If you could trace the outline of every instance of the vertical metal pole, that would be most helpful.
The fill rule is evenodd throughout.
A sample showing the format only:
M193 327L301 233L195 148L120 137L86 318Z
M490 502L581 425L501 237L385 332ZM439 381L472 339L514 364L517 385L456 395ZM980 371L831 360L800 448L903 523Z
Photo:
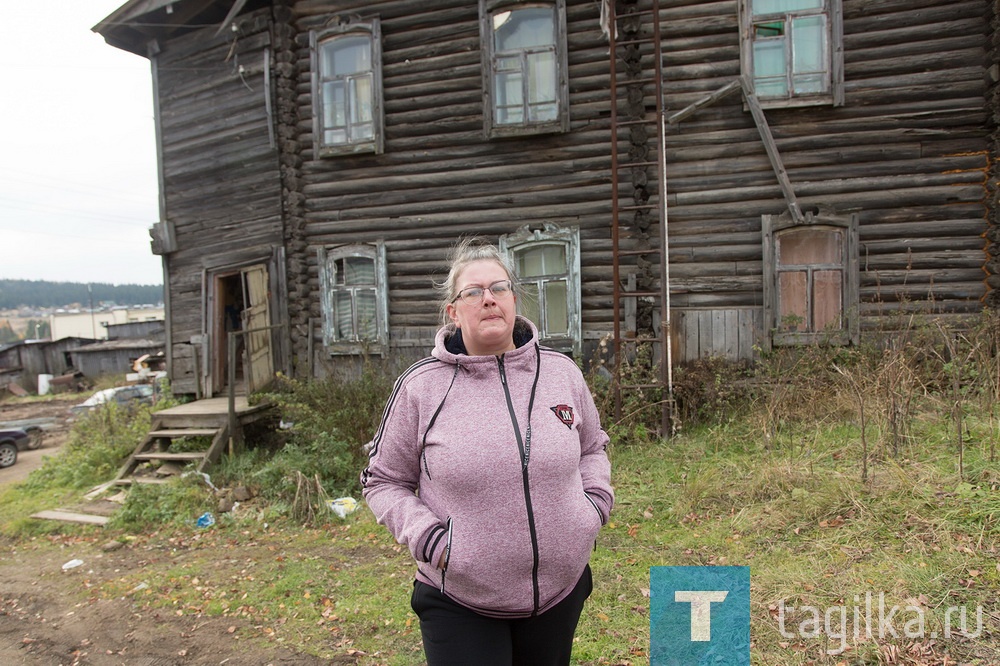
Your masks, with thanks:
M664 437L670 432L673 419L673 394L671 332L668 216L666 162L666 124L663 94L662 48L659 11L659 0L653 0L653 10L654 48L656 83L656 108L659 121L658 129L659 149L658 163L660 211L660 239L661 255L660 259L661 323L662 353L661 357L660 380L666 392L666 398L661 409L661 432Z
M227 336L228 342L227 350L228 362L227 372L228 394L229 453L230 457L234 455L234 440L236 428L235 387L236 340L238 333L234 331L230 331Z
M609 5L610 28L609 33L610 63L610 100L612 192L612 230L613 292L613 353L614 371L613 375L614 415L616 420L621 419L621 394L620 381L621 359L621 328L620 324L621 310L620 304L621 296L619 257L619 177L618 142L617 45L616 41L617 24L616 0L610 0Z

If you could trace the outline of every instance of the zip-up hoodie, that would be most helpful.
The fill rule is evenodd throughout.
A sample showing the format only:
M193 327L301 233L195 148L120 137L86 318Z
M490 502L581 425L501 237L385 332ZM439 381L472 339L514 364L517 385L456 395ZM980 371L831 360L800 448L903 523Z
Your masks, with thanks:
M497 617L525 617L544 612L568 595L584 571L600 527L608 520L614 500L606 448L608 441L589 390L575 362L561 353L538 346L536 327L528 320L518 316L514 330L515 349L500 356L468 356L454 324L438 330L432 356L415 363L397 380L371 447L369 465L362 474L363 495L378 520L409 550L418 564L417 579L441 589L451 599L482 614Z

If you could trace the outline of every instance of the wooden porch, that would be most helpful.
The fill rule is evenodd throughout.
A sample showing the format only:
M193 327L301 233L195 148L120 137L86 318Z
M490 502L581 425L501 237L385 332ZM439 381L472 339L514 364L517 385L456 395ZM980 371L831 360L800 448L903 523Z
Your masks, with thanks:
M192 473L203 473L219 460L223 454L237 450L243 443L244 427L272 416L276 408L272 403L250 404L245 396L205 398L153 413L149 432L121 467L114 479L100 486L86 496L86 501L76 506L40 512L31 516L37 518L98 525L104 525L119 504L101 497L111 486L130 486L136 483L165 483L179 474Z
M166 463L171 463L168 469L203 472L218 461L225 452L231 453L243 443L243 427L271 416L274 406L269 403L250 405L246 396L235 396L230 398L218 397L198 400L162 410L153 414L150 431L121 468L113 482L117 485L130 485L134 483L164 483L172 475L159 473Z

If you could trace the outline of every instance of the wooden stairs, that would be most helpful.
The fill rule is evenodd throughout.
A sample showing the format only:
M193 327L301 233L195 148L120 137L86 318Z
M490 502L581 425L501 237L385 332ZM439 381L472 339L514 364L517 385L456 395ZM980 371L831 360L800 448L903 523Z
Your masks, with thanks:
M211 465L217 462L230 443L228 423L207 426L191 425L187 423L171 423L171 418L156 415L153 419L149 432L120 469L114 480L114 485L130 485L134 483L166 483L171 476L156 474L156 468L168 462L183 465L186 471L203 472ZM205 448L177 452L170 450L174 442L195 442L211 437L210 444Z
M236 396L232 415L227 398L204 399L162 410L153 414L150 430L121 467L113 480L99 487L87 497L93 510L88 510L88 502L75 507L40 512L32 517L98 525L107 522L107 500L96 499L100 492L114 486L130 486L134 484L167 483L179 473L204 473L226 453L242 446L244 426L272 416L275 408L271 404L249 405L245 396ZM170 474L161 473L167 468L171 470ZM101 510L96 510L97 504L102 504Z
M154 413L149 432L120 469L113 483L120 486L136 483L165 483L173 476L156 473L167 463L174 463L170 466L174 471L179 467L185 472L203 473L220 459L225 452L231 452L242 444L243 426L268 416L273 408L267 404L250 406L244 396L237 396L230 416L228 399L220 398L203 399Z

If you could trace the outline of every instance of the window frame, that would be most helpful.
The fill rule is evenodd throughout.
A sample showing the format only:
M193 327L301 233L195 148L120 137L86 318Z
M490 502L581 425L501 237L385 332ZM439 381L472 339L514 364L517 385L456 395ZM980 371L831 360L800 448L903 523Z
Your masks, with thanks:
M518 2L514 0L479 0L480 31L482 60L482 88L484 135L486 139L552 133L564 133L570 130L569 96L568 83L569 76L567 38L567 24L565 0L542 0L531 2ZM494 94L497 70L492 19L494 14L505 11L516 11L533 8L551 8L555 14L555 34L556 92L557 113L555 120L529 122L526 113L524 122L515 124L499 124L496 119L497 111Z
M812 344L845 345L859 343L859 307L858 238L859 218L857 212L845 215L821 208L817 213L807 212L801 222L795 222L787 212L779 216L762 215L762 242L764 274L763 287L765 338L771 346L786 346ZM842 272L841 289L841 325L839 329L803 331L793 331L783 330L780 314L779 276L782 271L778 265L777 241L791 231L800 231L810 228L821 230L837 230L843 234L842 253L840 268ZM811 264L819 269L830 267L825 264Z
M313 147L315 156L321 158L362 153L382 154L384 150L384 118L381 33L380 22L377 18L367 20L329 26L321 30L314 30L309 33L310 43L311 86L313 119ZM325 127L323 123L324 111L322 89L323 82L320 72L320 53L324 45L345 37L363 35L368 37L371 46L372 108L372 136L363 140L351 141L340 144L327 144L322 140Z
M387 351L389 334L388 317L388 287L385 246L384 241L380 240L373 243L361 243L318 247L317 251L322 321L323 344L331 354L383 353ZM358 288L337 286L335 271L335 261L350 257L360 257L373 260L375 267L376 337L372 339L344 339L336 337L334 295L345 291L356 292ZM357 316L352 313L352 322L355 332L358 327Z
M582 353L580 241L579 227L568 227L564 228L552 223L545 223L542 229L530 229L528 225L522 226L514 233L501 236L499 240L499 249L509 260L513 266L517 266L517 253L523 250L544 245L560 245L566 248L566 272L562 274L553 274L540 278L526 278L518 276L519 283L536 282L540 285L545 282L552 282L564 276L566 281L567 315L567 335L549 335L544 321L535 323L539 330L539 341L545 345L559 351L571 353L576 358L580 358ZM544 314L540 301L539 311ZM539 285L539 295L544 293ZM522 310L518 304L519 315Z
M829 90L822 93L795 93L790 82L792 71L792 36L787 37L788 44L785 50L786 75L789 79L788 95L781 97L761 97L758 93L757 98L763 108L776 108L824 105L840 106L844 105L843 0L823 0L824 6L819 10L814 9L779 12L763 15L755 20L751 12L753 0L739 0L739 11L741 31L740 60L744 78L756 88L756 80L754 76L754 24L772 21L780 18L790 24L792 17L822 15L826 17L827 43L826 61L829 80Z

